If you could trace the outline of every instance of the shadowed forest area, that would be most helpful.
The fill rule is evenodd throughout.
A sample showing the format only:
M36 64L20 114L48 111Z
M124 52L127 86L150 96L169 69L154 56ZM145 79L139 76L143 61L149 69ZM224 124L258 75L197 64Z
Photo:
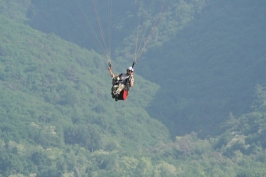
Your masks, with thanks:
M220 124L227 120L230 112L237 116L249 112L254 98L254 94L256 85L260 84L264 85L266 76L265 68L266 64L265 55L265 39L266 22L263 20L265 16L265 3L262 1L253 2L249 1L235 1L234 3L227 1L213 1L184 29L179 32L176 37L168 42L162 47L156 48L149 53L147 58L152 58L155 63L148 60L142 60L141 66L146 65L141 70L141 76L161 85L161 90L149 108L149 113L160 120L164 117L164 122L173 130L173 134L184 134L194 131L201 132L202 136L220 134Z
M0 170L0 177L30 177L123 176L211 177L215 176L244 177L265 176L266 150L266 84L265 79L266 49L266 2L262 0L255 1L249 0L180 0L176 1L160 0L149 2L125 0L121 1L85 0L12 0L0 0ZM107 68L105 51L111 51L110 55L115 72L124 72L132 62L136 51L141 55L136 65L134 74L135 82L127 100L115 102L110 95L111 81ZM103 41L102 34L106 37Z

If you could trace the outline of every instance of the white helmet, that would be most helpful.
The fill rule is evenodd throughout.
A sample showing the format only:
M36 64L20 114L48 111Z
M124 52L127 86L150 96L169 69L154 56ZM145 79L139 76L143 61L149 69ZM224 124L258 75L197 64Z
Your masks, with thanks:
M133 72L134 70L131 66L126 70L129 70Z

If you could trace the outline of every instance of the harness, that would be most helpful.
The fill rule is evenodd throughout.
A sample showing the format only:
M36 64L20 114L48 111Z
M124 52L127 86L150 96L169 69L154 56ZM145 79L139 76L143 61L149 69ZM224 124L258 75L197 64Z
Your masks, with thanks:
M130 75L124 76L123 80L122 81L121 77L123 74L122 72L119 76L119 78L120 80L113 79L113 85L117 85L120 84L120 83L125 85L124 91L125 90L129 91L130 87L130 80L129 82L130 78Z

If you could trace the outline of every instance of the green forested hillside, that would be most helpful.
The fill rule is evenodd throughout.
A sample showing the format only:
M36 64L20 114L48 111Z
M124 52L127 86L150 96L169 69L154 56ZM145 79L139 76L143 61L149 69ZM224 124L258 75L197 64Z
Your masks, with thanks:
M0 14L4 15L11 19L15 20L19 22L26 22L27 20L27 12L31 5L31 0L11 0L13 1L5 0L0 0Z
M158 86L152 83L143 85L144 80L136 75L139 85L135 87L135 92L141 92L134 98L134 91L129 97L129 101L114 103L110 96L110 81L103 58L93 52L89 52L63 40L52 34L43 34L26 26L7 19L1 15L1 36L0 40L1 54L0 58L1 64L1 131L2 151L9 156L9 151L17 151L18 164L14 164L10 161L1 161L1 171L6 175L16 173L26 174L38 172L40 177L46 171L47 165L39 169L32 166L38 165L38 160L33 157L36 152L40 155L56 168L56 164L59 157L64 159L63 155L67 149L71 151L78 144L78 148L88 154L97 150L114 151L121 149L131 149L132 153L142 149L168 140L168 133L166 128L158 122L150 118L143 108L147 106ZM56 153L52 159L45 156L46 150ZM145 98L140 101L140 97ZM23 163L25 159L28 163Z
M265 70L266 62L265 58L266 38L265 34L266 28L265 14L266 8L266 1L253 1L249 0L241 1L222 1L216 0L210 2L196 18L191 23L178 33L178 35L162 47L148 52L147 59L153 58L154 63L144 59L140 65L141 75L146 78L159 84L161 87L149 109L149 113L171 127L172 134L185 134L192 131L201 132L202 135L211 135L220 133L220 123L226 121L230 112L237 116L250 111L250 106L252 102L255 90L256 84L265 84Z
M187 25L201 10L207 4L206 0L187 1L181 0L176 1L160 0L152 0L154 2L125 0L124 1L102 0L93 1L81 0L48 0L44 1L40 0L34 0L27 12L28 24L34 28L47 33L53 32L62 38L75 43L88 49L92 48L102 54L101 48L105 45L101 38L103 34L106 43L111 42L110 48L113 54L112 58L118 65L122 62L126 62L133 59L133 55L135 51L136 41L141 44L138 48L142 46L152 30L152 27L156 27L153 32L147 48L161 45L175 35L177 31ZM116 58L119 57L123 57L122 61Z
M0 175L5 177L24 176L40 177L113 176L124 176L211 177L215 176L244 177L265 176L266 150L266 128L265 119L266 85L264 81L265 52L261 49L265 46L264 33L260 29L264 29L264 1L234 1L237 2L214 0L199 14L193 11L201 9L203 1L179 1L174 8L187 13L181 26L176 29L177 37L160 48L150 49L137 66L135 74L135 85L131 90L128 100L115 102L110 98L110 79L106 66L106 59L93 50L88 50L66 41L50 31L46 34L36 30L27 25L31 20L30 15L36 15L36 1L41 7L54 8L42 1L28 0L16 1L0 0L0 121ZM116 72L123 72L122 63L115 66ZM225 25L219 20L222 15L229 25ZM220 35L219 42L213 40ZM158 84L146 80L142 77L150 79ZM201 136L210 134L214 136ZM58 3L63 1L53 1ZM242 34L240 29L244 29Z

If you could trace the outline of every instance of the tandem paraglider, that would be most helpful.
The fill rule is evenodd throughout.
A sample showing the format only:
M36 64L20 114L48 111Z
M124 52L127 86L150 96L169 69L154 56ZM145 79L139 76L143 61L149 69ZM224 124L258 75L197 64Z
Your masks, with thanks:
M107 2L102 5L106 5L105 11L101 14L99 11L98 4L96 0L92 0L90 7L92 7L94 11L94 16L90 12L92 11L86 11L83 5L80 0L76 0L76 4L84 18L91 34L92 34L90 40L94 39L97 46L97 52L100 52L107 59L109 72L112 78L112 84L111 93L112 97L115 101L122 100L126 100L128 96L130 87L134 86L134 79L133 75L134 69L134 64L140 59L142 55L146 50L148 44L152 37L158 29L158 23L163 20L164 14L163 12L165 3L163 3L158 13L153 15L155 16L147 21L150 23L146 23L145 19L140 19L144 17L143 8L145 4L144 1L134 1L134 5L136 5L136 10L131 10L135 12L135 15L131 14L135 17L135 21L136 22L134 29L131 34L131 37L127 40L129 45L127 49L127 56L132 57L133 61L132 66L128 67L125 73L114 75L111 65L111 53L112 49L111 44L112 35L111 34L115 25L111 22L112 12L112 0L107 0ZM106 23L104 26L100 18L104 15L107 15L104 22ZM98 24L98 29L95 29L96 23ZM91 23L94 22L95 24Z
M135 62L133 62L132 66L128 67L126 73L122 73L118 75L114 75L112 70L111 63L110 61L108 64L108 68L110 75L112 78L112 83L111 94L113 99L115 99L115 101L122 100L126 100L130 87L132 87L134 84L134 76L133 78L134 66Z

